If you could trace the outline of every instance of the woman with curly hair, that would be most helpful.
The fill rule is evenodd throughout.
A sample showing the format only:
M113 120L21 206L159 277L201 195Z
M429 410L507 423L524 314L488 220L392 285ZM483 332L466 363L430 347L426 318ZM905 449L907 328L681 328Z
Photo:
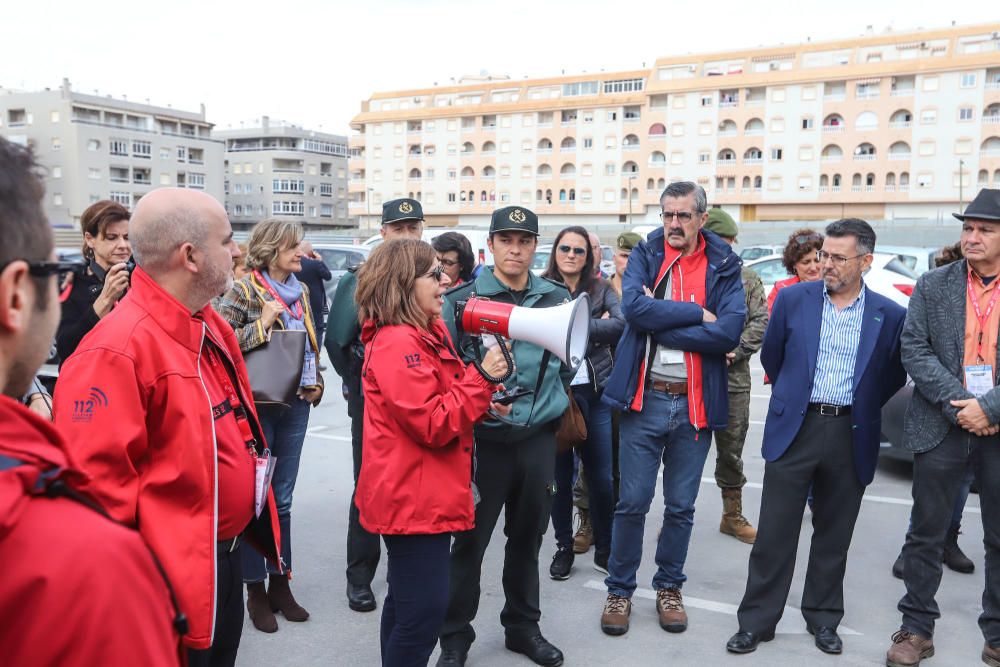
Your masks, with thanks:
M808 228L803 228L793 232L788 239L782 255L782 262L791 278L776 282L768 297L768 313L770 314L775 300L779 291L785 287L801 282L809 282L819 280L821 276L821 266L816 257L816 252L822 248L823 240L823 235L816 231Z

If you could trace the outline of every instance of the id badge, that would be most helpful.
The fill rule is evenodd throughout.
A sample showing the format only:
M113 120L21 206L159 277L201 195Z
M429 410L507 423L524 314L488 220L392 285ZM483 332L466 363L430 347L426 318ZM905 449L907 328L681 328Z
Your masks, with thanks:
M470 485L473 498L474 506L476 506L480 503L481 499L481 495L477 485L473 482L470 482Z
M659 360L661 364L679 364L684 363L684 352L679 350L661 349L659 352Z
M270 485L274 470L276 458L271 455L269 449L265 449L261 457L255 457L255 514L259 519L267 497L267 491Z
M964 367L965 377L965 383L967 390L978 398L994 388L993 377L993 370L992 365L969 365Z

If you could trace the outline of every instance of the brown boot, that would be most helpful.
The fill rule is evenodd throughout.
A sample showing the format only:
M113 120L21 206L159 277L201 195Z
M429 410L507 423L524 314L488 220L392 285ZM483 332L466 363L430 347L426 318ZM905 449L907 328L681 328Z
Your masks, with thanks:
M661 628L669 632L677 633L687 630L688 620L683 603L681 591L677 589L657 589L656 594L656 607Z
M992 667L1000 667L1000 646L992 646L988 644L984 644L984 647L981 656L983 662Z
M923 658L928 658L934 655L934 648L932 639L923 637L904 630L899 630L892 637L893 644L887 652L886 663L887 667L917 667Z
M578 510L579 526L574 538L573 549L574 554L580 554L587 553L591 547L593 542L593 536L592 527L589 518L589 511L582 508Z
M742 490L738 488L722 489L724 509L720 525L720 532L732 536L745 543L754 544L756 537L756 530L742 514Z
M284 575L277 575L271 574L269 580L267 595L271 611L275 612L280 610L287 620L294 622L305 622L309 617L309 613L297 603L291 592L288 578Z
M625 634L629 628L629 620L631 608L631 603L629 599L624 597L609 593L604 608L601 619L601 628L603 632L609 635L616 636Z
M261 632L273 633L278 630L278 624L269 604L264 582L247 584L247 610L254 627Z

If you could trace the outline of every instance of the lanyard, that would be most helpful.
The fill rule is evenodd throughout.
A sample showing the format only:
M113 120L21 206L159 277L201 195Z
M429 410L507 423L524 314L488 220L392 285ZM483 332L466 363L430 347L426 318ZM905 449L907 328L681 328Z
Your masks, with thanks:
M975 294L973 287L972 274L970 269L967 279L967 290L969 298L972 303L979 329L977 347L976 351L977 357L977 361L983 361L982 350L984 329L993 311L1000 293L1000 286L994 285L991 297L984 314L981 310L979 300Z
M286 312L295 319L302 319L303 315L303 308L301 303L301 299L294 303L295 309L293 310L288 306L272 286L262 275L259 270L255 270L254 274L258 280L273 299L280 303Z
M221 417L227 412L232 412L241 435L251 455L256 457L256 440L249 422L247 413L234 388L228 370L222 367L224 363L212 343L206 341L205 350L205 357L216 380L222 385L223 391L226 395L226 411L212 417Z

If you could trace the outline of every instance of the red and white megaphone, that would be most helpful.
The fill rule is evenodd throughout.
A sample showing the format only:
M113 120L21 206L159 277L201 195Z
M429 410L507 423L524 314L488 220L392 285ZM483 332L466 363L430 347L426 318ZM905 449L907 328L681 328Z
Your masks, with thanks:
M550 351L575 372L584 361L589 339L590 300L588 294L583 294L574 300L558 306L543 308L530 308L474 297L456 304L456 321L462 331L470 335L483 334L501 336L509 339L530 342Z

